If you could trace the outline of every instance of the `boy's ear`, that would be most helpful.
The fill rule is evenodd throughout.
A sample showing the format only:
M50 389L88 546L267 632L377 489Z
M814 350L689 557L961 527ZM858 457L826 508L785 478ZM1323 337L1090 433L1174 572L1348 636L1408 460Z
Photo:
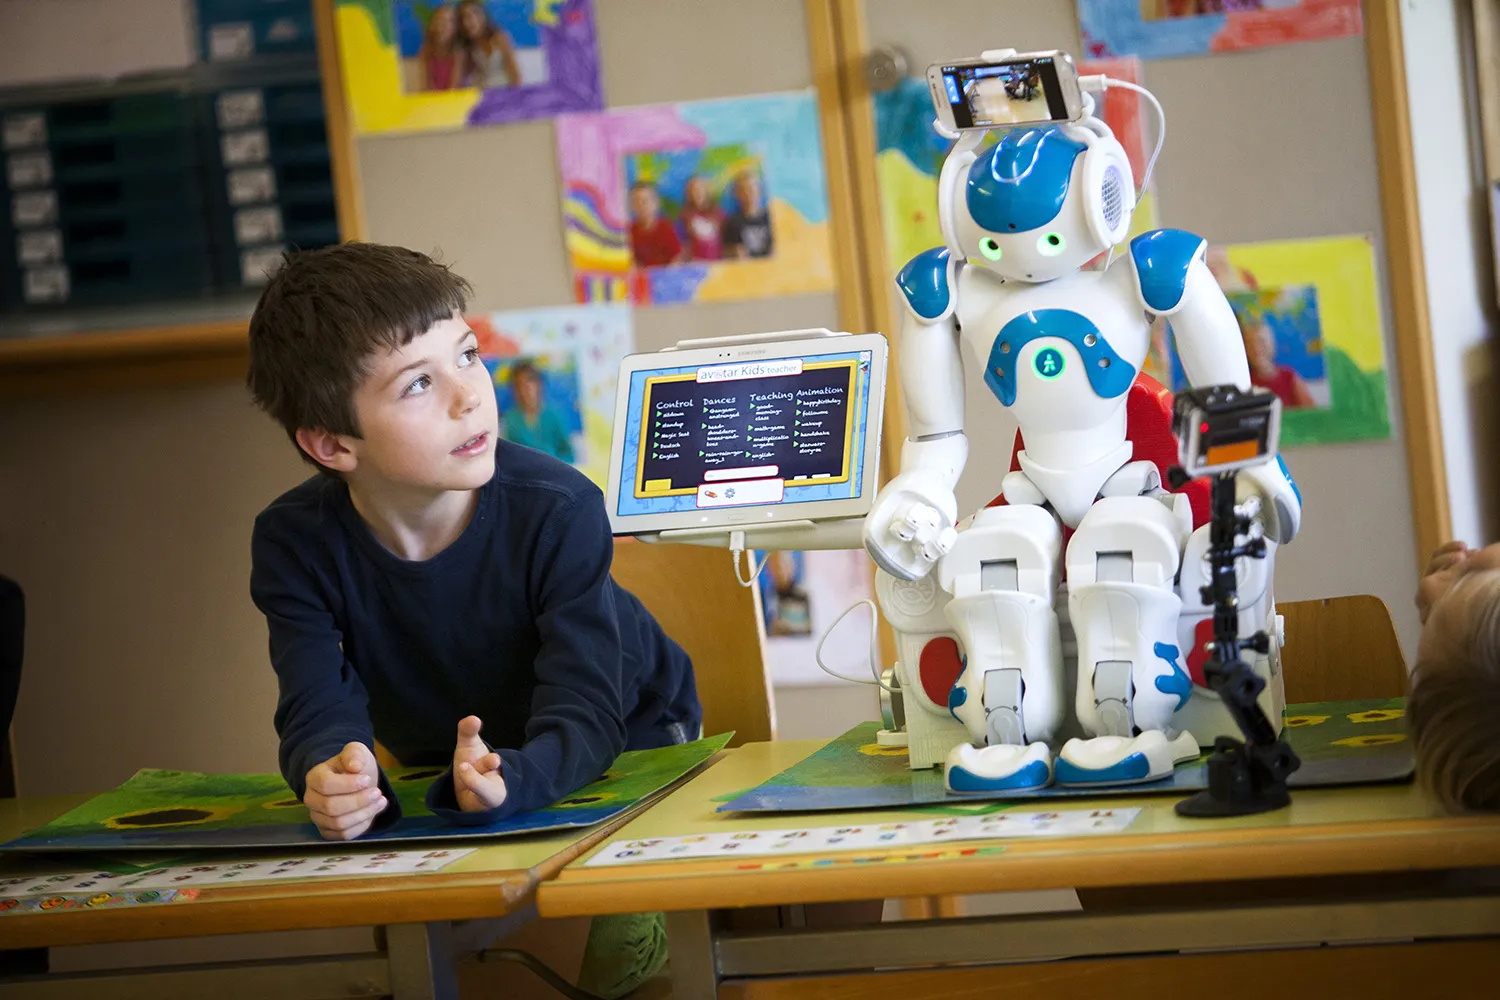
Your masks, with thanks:
M345 443L344 436L335 434L320 428L298 428L295 435L296 442L302 450L320 464L334 471L347 473L353 470L357 463L357 456Z

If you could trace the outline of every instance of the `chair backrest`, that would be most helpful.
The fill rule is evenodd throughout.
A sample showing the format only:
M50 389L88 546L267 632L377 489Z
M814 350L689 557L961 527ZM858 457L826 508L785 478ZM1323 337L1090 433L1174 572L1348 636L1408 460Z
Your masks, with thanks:
M1315 600L1277 603L1277 611L1284 619L1283 669L1287 704L1404 696L1408 687L1407 667L1389 610L1379 598L1367 594Z
M758 588L739 585L727 549L682 544L649 544L630 539L616 539L612 574L620 585L634 594L692 659L704 717L705 736L732 730L737 734L732 745L775 739L775 726L771 687L763 649L764 629Z

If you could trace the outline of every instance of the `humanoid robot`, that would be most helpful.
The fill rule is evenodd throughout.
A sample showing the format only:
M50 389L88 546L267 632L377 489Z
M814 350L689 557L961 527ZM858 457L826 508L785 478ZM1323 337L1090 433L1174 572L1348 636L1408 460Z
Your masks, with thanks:
M1152 317L1168 317L1189 383L1250 387L1250 371L1233 311L1205 262L1205 240L1177 229L1140 234L1117 259L1137 201L1130 161L1087 97L1113 81L1084 77L1084 113L1079 121L1008 129L981 151L982 131L964 131L942 165L938 213L945 244L912 258L896 279L906 304L898 356L910 427L898 473L881 492L865 522L864 545L877 564L877 593L905 660L903 692L908 727L923 706L954 719L911 728L913 768L945 761L947 786L954 791L1021 790L1052 783L1082 785L1155 780L1235 726L1210 692L1190 680L1184 661L1210 611L1197 595L1206 578L1207 526L1195 532L1189 501L1167 489L1157 463L1133 460L1126 403L1148 351ZM986 387L1015 416L1023 445L1003 483L1003 499L959 523L954 490L971 451L964 424L964 363L980 366ZM1302 505L1280 460L1241 473L1238 490L1259 500L1255 532L1273 549L1296 534ZM1274 625L1269 559L1240 567L1240 604L1247 632ZM918 676L914 660L946 634L962 652L960 672L946 692ZM1065 712L1065 624L1077 643L1073 720ZM984 461L1006 461L1010 447L981 432ZM1256 665L1262 674L1278 670L1274 646ZM1055 749L1074 719L1083 736ZM1104 267L1083 268L1104 253Z

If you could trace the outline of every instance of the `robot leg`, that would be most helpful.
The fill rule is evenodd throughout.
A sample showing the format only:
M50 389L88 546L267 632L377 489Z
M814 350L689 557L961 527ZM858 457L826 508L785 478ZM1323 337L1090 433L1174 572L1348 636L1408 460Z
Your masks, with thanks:
M1115 784L1154 780L1168 774L1177 760L1197 756L1198 748L1190 733L1173 740L1172 714L1188 700L1191 690L1183 652L1176 643L1181 602L1174 585L1190 526L1185 499L1138 497L1103 497L1091 507L1071 540L1067 552L1069 614L1078 642L1078 675L1075 707L1081 726L1093 739L1068 741L1057 761L1057 781L1068 784Z
M964 727L948 709L950 691L961 670L961 659L955 637L943 611L951 596L937 585L936 573L908 582L877 568L875 576L875 591L883 615L893 630L897 651L894 673L910 767L915 770L941 765L953 746L968 739Z
M940 585L953 595L943 610L966 655L965 666L949 697L949 707L978 748L963 742L949 752L945 778L950 791L983 791L1040 787L1051 781L1051 752L1047 745L1061 722L1063 707L1061 646L1054 600L1062 533L1054 516L1042 507L1023 505L988 508L978 513L937 568Z

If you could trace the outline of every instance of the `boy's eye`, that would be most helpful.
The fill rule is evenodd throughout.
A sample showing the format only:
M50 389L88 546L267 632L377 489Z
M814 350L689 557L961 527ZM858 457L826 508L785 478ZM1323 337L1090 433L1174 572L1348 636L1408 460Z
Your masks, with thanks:
M415 379L406 386L402 393L403 397L415 395L425 392L431 385L431 378L425 374Z
M464 351L462 357L466 366L471 365L479 360L480 353L477 347L470 347Z

